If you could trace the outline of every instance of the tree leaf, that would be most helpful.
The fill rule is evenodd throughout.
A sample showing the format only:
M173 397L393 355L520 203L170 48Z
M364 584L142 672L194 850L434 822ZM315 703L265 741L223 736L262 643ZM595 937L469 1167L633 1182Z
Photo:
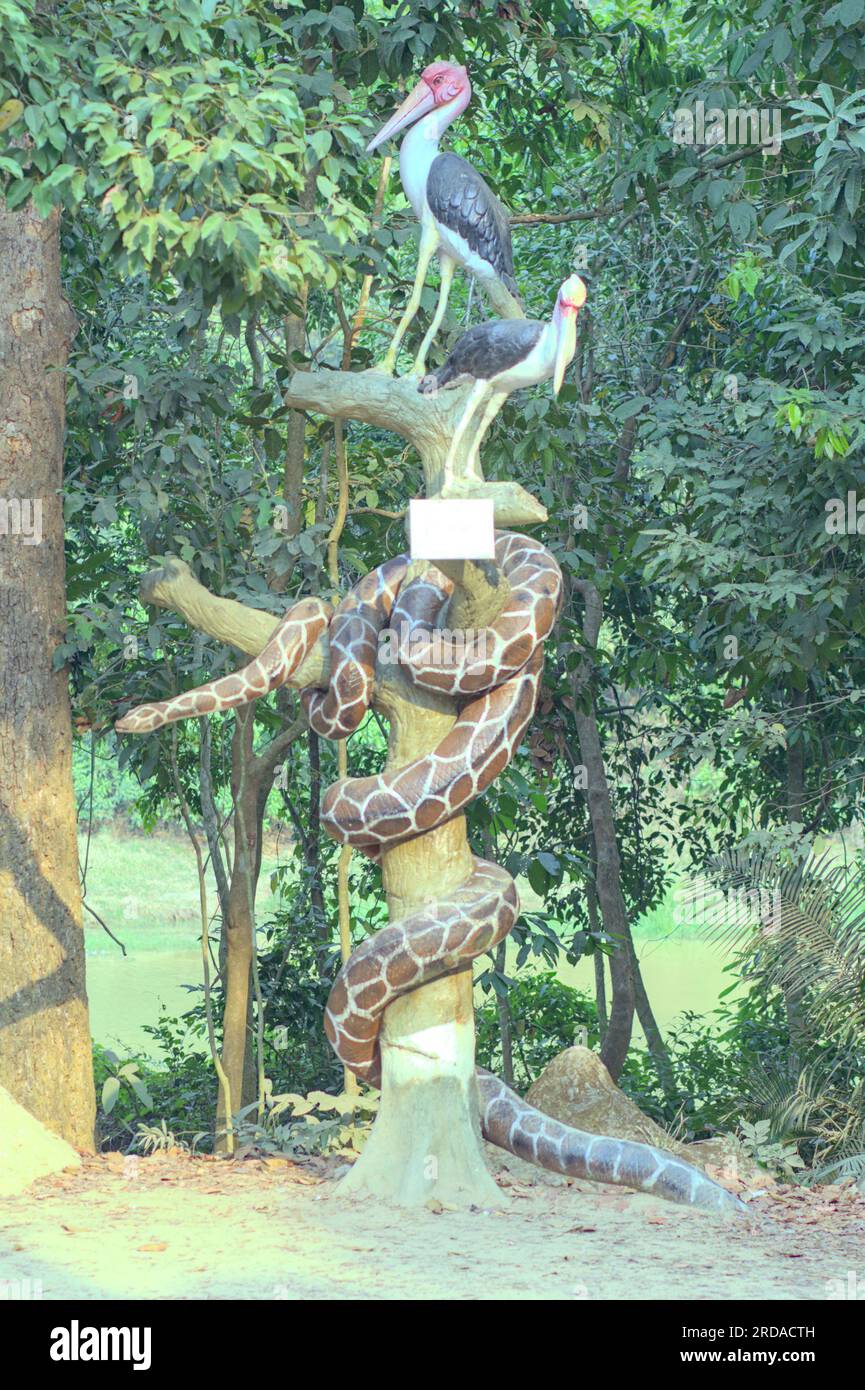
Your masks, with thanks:
M102 1107L105 1114L111 1114L120 1093L121 1084L117 1076L108 1076L103 1084L102 1093Z

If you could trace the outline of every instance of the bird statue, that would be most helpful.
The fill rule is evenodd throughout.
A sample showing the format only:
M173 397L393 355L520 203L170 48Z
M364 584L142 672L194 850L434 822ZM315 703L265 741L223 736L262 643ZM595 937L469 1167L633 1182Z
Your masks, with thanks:
M439 141L446 128L468 107L472 91L467 69L448 62L435 62L425 69L417 85L367 146L368 153L402 130L409 128L400 146L400 172L403 189L421 225L418 261L413 289L380 369L393 373L400 344L418 309L430 262L437 251L440 264L440 292L436 310L416 358L412 372L423 376L428 351L444 317L455 267L459 264L479 279L497 314L505 318L523 318L515 279L508 212L472 165L453 152L439 153Z
M560 286L552 316L549 322L527 319L506 321L496 320L476 325L460 337L442 367L424 377L417 387L422 395L472 382L473 386L451 441L444 469L444 485L453 481L456 451L483 402L485 407L472 441L465 467L467 475L482 481L479 465L479 447L482 439L510 393L537 384L552 376L554 393L558 395L566 370L576 351L576 323L579 312L586 300L586 287L580 276L572 275Z

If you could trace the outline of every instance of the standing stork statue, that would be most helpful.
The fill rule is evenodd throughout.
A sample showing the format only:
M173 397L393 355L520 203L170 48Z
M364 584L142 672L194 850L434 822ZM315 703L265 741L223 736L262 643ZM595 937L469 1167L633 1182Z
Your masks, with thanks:
M438 145L444 131L468 107L472 91L467 69L444 61L428 65L415 87L366 148L368 153L405 128L409 128L400 148L400 173L404 191L421 225L418 263L412 292L380 369L393 373L401 341L417 312L430 261L438 252L441 277L438 305L414 364L413 373L423 376L428 351L445 315L453 273L458 264L477 277L501 318L523 318L517 295L508 212L472 165L453 152L439 153Z
M566 370L576 351L576 323L579 312L586 300L586 287L580 276L572 275L560 286L552 316L549 322L526 319L515 321L492 321L472 327L459 339L442 367L422 379L417 390L424 395L472 381L473 387L451 440L444 471L444 486L453 481L457 449L482 404L486 403L465 464L466 475L482 481L479 465L480 442L510 393L552 378L554 394L558 395Z

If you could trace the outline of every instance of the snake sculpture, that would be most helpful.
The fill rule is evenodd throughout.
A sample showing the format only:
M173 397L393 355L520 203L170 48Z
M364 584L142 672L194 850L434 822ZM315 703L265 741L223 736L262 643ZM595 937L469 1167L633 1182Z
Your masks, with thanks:
M479 796L513 758L535 709L543 661L543 644L552 629L561 599L562 581L556 561L541 544L520 534L498 533L495 556L511 590L500 616L455 655L436 641L453 586L435 567L408 579L409 556L388 560L361 580L336 609L313 597L292 605L261 655L239 671L162 702L137 706L115 724L120 733L147 733L177 720L244 705L288 682L323 634L328 632L329 674L327 689L305 688L301 696L312 728L328 739L345 738L357 728L372 701L381 634L388 628L396 639L398 659L412 683L456 697L460 711L454 726L433 751L398 769L334 783L323 798L322 822L330 835L377 860L383 851L444 824ZM400 995L464 966L500 942L515 924L520 909L515 883L503 867L476 857L467 882L363 941L343 966L328 998L325 1032L341 1062L367 1083L379 1085L381 1073L379 1037L384 1010ZM742 1202L691 1164L649 1145L585 1133L540 1113L487 1071L477 1071L483 1135L494 1144L547 1169L567 1175L634 1188L676 1202L717 1211L746 1211Z

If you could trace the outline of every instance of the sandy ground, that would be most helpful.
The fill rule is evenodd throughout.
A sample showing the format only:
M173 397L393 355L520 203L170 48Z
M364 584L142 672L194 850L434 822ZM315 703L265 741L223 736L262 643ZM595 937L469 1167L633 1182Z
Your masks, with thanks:
M515 1160L491 1160L507 1207L496 1212L429 1209L407 1212L339 1197L334 1162L249 1159L234 1165L170 1154L144 1160L111 1155L86 1161L80 1170L41 1180L24 1195L0 1201L0 1281L31 1281L46 1299L406 1299L707 1300L720 1298L814 1300L843 1297L849 1287L865 1290L865 1199L844 1188L804 1194L796 1188L772 1188L752 1198L753 1218L734 1224L625 1191L551 1178Z

